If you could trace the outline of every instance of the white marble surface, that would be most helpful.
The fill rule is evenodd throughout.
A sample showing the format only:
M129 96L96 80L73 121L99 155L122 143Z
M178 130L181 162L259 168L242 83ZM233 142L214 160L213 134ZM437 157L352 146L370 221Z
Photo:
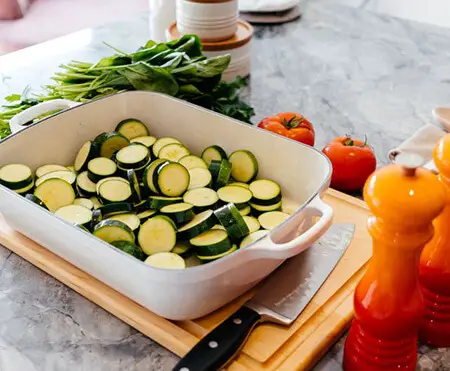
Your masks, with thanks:
M397 19L361 10L322 3L318 0L302 6L304 14L300 21L282 26L257 28L253 46L253 60L251 86L247 93L257 112L255 122L265 115L285 110L303 112L316 126L318 148L332 137L349 133L361 137L367 136L375 150L380 163L386 162L386 154L389 149L398 145L423 124L432 120L431 109L436 106L450 104L450 30ZM0 247L0 371L118 370L171 370L177 358L148 339L5 249ZM35 87L46 83L59 64L72 59L94 61L111 51L100 42L106 41L126 51L135 49L148 38L147 18L143 16L132 22L111 25L85 31L0 58L0 98L12 92L20 92L28 83ZM422 347L419 370L435 371L448 370L450 352ZM331 371L340 369L342 340L315 369Z

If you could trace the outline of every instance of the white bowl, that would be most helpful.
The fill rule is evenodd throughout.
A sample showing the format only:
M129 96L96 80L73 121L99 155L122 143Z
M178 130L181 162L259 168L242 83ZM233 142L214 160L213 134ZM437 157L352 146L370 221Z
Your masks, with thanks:
M173 320L183 320L203 316L231 301L252 287L269 274L286 259L304 251L325 232L332 220L332 209L321 201L321 196L328 187L331 173L330 161L321 153L310 147L170 97L155 93L137 91L123 93L92 101L64 111L21 130L0 142L0 165L11 163L26 163L34 169L46 163L72 164L77 151L82 144L102 132L113 130L119 121L131 117L141 120L148 125L151 135L176 137L198 156L205 147L214 144L220 145L229 153L237 149L245 148L253 152L260 162L260 178L272 178L280 183L284 198L296 205L290 218L262 239L215 262L182 270L170 270L153 268L66 222L7 188L0 186L0 210L9 224L15 229L96 278L157 314ZM312 219L320 215L318 222L311 227Z
M438 107L432 110L432 112L434 117L441 125L445 131L450 132L450 108L446 107Z

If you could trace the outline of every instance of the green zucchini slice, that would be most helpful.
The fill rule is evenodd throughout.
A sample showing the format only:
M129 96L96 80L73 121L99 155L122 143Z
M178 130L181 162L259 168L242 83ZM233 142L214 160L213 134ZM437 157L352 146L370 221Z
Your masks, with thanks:
M82 145L77 154L74 163L74 169L76 173L83 171L87 169L87 165L90 160L95 157L96 148L94 147L93 143L89 140Z
M165 137L158 139L154 144L152 148L153 154L157 157L159 157L159 151L165 146L172 143L180 143L179 140L176 139L171 137Z
M127 171L127 176L131 189L131 196L134 203L140 203L142 198L141 195L141 191L139 183L138 178L135 171L131 169Z
M226 153L221 147L217 145L213 145L213 146L208 147L203 151L201 156L205 163L209 166L212 160L221 161L224 159L228 159Z
M22 189L28 186L33 183L33 175L31 170L28 166L21 164L9 164L4 166L0 170L0 184L12 190Z
M141 221L137 215L133 213L128 213L124 214L120 214L111 216L107 219L112 220L117 220L121 221L127 225L133 232L139 229L141 222Z
M188 242L184 241L177 241L177 242L175 246L171 251L171 252L179 255L183 257L184 257L190 254L191 249L191 245Z
M249 184L240 182L236 182L234 181L230 183L227 185L234 186L239 186L244 188L249 189Z
M47 180L53 178L58 178L64 180L69 183L69 184L74 185L77 177L76 174L67 169L66 170L54 171L46 174L36 180L36 186L38 186Z
M55 211L55 215L73 224L82 225L86 227L90 226L92 219L92 211L84 206L72 204L72 205L63 206L59 208Z
M187 238L187 239L191 239L212 228L217 222L217 220L212 210L207 210L197 215L189 222L178 229L179 234Z
M107 218L114 215L130 213L133 212L133 206L131 203L127 202L116 202L118 203L113 203L105 205L102 206L97 209L101 211L101 212L103 216Z
M181 158L190 154L190 152L186 147L179 143L171 143L166 145L159 150L158 156L159 158L174 162L178 162Z
M183 202L183 198L181 197L177 197L157 196L150 196L149 201L149 208L155 210L159 210L165 206L178 203Z
M176 225L184 224L192 220L195 215L193 211L193 205L186 203L178 203L161 207L160 211L162 214L167 216L174 221Z
M239 213L243 216L246 216L250 214L252 209L250 205L247 206L241 209L239 209Z
M253 195L252 203L263 206L266 205L272 205L280 202L282 198L280 186L275 182L271 180L264 179L260 179L252 182L249 186L249 188Z
M160 252L152 255L148 257L145 261L145 263L153 267L167 269L183 269L186 267L184 259L180 256L174 253L168 252Z
M94 205L92 201L92 200L85 198L78 198L74 200L74 205L80 205L85 207L89 209L89 210L93 210L94 209Z
M83 196L91 196L96 194L96 184L89 179L87 170L77 175L76 182L76 187L79 194Z
M98 195L100 199L103 204L111 203L124 202L128 201L131 197L132 192L131 191L130 183L117 180L109 180L104 182L100 185Z
M22 195L28 193L29 191L30 193L33 188L35 184L34 181L32 183L25 187L20 189L15 190L13 190L17 193Z
M144 186L151 190L154 193L158 193L158 191L153 183L153 175L157 167L161 164L166 162L167 161L162 159L158 159L150 163L145 169L143 175L143 182Z
M212 180L212 176L209 170L204 168L195 168L189 170L190 180L188 189L191 189L207 187L211 184Z
M270 230L276 227L282 223L288 218L290 217L290 215L286 213L279 211L270 211L272 212L268 212L261 214L258 218L258 220L260 224L263 229Z
M144 253L140 247L133 243L128 241L112 241L111 245L132 256L142 261L144 261L147 257Z
M45 205L43 201L38 198L38 197L33 194L26 194L25 197L28 200L38 205L39 206L43 207L44 209L48 210L47 206Z
M153 136L142 136L138 137L131 139L131 143L139 143L144 145L148 148L149 148L150 150L157 140L157 138Z
M203 262L201 263L206 263L211 262L224 257L234 252L238 249L237 245L233 245L229 250L221 254L213 256L203 256L197 255L197 257Z
M124 223L120 221L116 220L104 220L94 226L93 235L99 238L108 243L111 243L117 241L126 241L135 243L135 236L132 230Z
M211 229L193 238L189 241L192 246L195 246L198 256L213 256L221 254L229 250L232 246L231 242L226 231L217 229Z
M184 166L189 170L196 168L201 168L208 169L208 166L203 159L197 156L193 155L189 155L182 157L178 162Z
M200 210L206 208L211 208L217 203L219 199L217 193L213 190L209 188L196 188L186 192L183 197L183 202L189 203L193 205Z
M94 209L92 212L92 220L91 227L92 231L93 229L98 223L102 221L103 217L102 212L101 213L100 209Z
M148 210L141 212L137 214L141 222L141 224L147 220L154 215L155 215L157 211L155 210Z
M257 212L262 213L272 211L277 211L281 210L282 205L282 201L272 205L259 205L252 203L250 203L251 208L255 210Z
M240 206L246 207L248 202L252 199L252 192L248 189L239 186L235 186L229 185L231 186L225 186L219 189L218 189L217 193L220 200L226 203L232 203L236 205L236 207L240 208Z
M252 233L258 231L260 228L261 227L259 222L256 218L249 216L243 216L243 218L249 229L250 233Z
M55 171L61 171L68 170L67 167L61 165L55 164L48 164L41 166L36 169L36 177L39 178L48 173Z
M108 158L104 157L99 157L93 159L89 161L87 166L89 179L93 182L97 182L104 178L113 176L117 170L117 166L115 162Z
M232 165L231 174L232 178L239 182L247 183L257 177L258 171L258 162L256 158L250 151L246 150L239 150L234 152L230 155L229 160Z
M231 203L230 203L214 211L214 213L222 226L223 226L231 237L235 239L239 239L247 236L250 232L248 227L245 221L237 208Z
M115 176L114 177L110 177L104 178L99 181L95 184L95 189L97 194L99 193L100 187L104 182L115 180L116 181L121 181L127 184L130 184L127 180L121 177Z
M102 205L96 196L93 196L89 199L91 200L93 204L93 208L96 209L100 208Z
M139 120L133 118L129 118L121 121L116 127L115 131L121 134L130 140L134 138L144 136L148 136L149 132L146 126Z
M131 143L126 137L121 134L117 132L106 132L108 133L103 133L99 135L93 140L93 144L97 152L101 157L112 158L115 153L122 148L127 146Z
M152 183L158 192L166 196L173 197L181 196L188 188L190 179L189 171L182 165L178 163L174 162L169 162L167 161L157 166L157 167L153 173L153 179Z
M250 234L242 240L239 247L242 248L244 248L258 240L264 237L270 231L264 230L259 230Z
M62 179L58 178L50 178L41 183L34 191L34 195L44 202L44 203L51 212L55 211L61 207L73 204L75 197L75 193L71 184Z
M119 167L123 169L133 169L140 168L148 163L150 156L150 152L147 147L141 144L137 144L133 145L130 145L119 150L116 154L116 161Z
M175 245L177 239L175 226L174 226L173 222L162 216L156 216L149 219L141 225L138 235L139 244L143 250L148 255L150 255L161 252L170 252Z
M211 173L214 180L214 186L216 189L224 186L228 184L231 174L232 166L227 160L223 160L219 162L214 159L209 166L209 170Z

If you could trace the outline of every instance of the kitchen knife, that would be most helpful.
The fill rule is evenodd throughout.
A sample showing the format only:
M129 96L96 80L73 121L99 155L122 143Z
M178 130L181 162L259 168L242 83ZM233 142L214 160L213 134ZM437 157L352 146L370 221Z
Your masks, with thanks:
M216 371L221 369L233 358L243 345L254 327L262 322L271 322L283 325L289 325L295 320L308 304L333 270L343 255L351 241L354 233L354 224L337 223L332 225L319 240L304 252L286 261L271 275L265 281L254 297L206 336L175 366L174 371Z

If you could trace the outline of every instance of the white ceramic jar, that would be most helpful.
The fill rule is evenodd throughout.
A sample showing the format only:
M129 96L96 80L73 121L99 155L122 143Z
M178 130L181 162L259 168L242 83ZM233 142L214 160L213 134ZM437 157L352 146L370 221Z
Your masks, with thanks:
M196 34L203 41L220 41L229 39L234 35L237 29L238 11L238 4L237 0L177 0L177 22L178 28L182 34Z

